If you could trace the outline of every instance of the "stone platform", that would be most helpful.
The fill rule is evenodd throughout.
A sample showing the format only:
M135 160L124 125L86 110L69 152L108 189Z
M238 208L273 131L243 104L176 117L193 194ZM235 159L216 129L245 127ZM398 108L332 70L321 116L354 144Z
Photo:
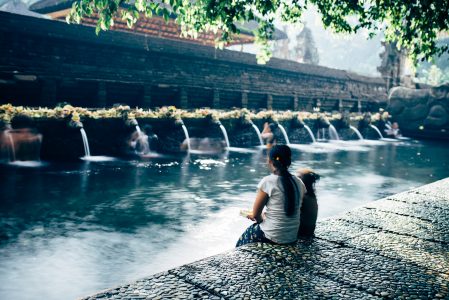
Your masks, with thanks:
M316 238L309 241L301 241L293 246L276 246L264 244L252 244L142 279L138 281L99 293L84 299L293 299L449 299L449 178L374 202L340 216L320 222L317 227Z

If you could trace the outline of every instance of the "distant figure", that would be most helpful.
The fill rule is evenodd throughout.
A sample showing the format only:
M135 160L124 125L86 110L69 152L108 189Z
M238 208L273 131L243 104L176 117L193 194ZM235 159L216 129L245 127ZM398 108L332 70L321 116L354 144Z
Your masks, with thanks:
M14 153L14 149L13 142L11 134L11 129L10 125L0 120L0 161L7 161L5 162L13 161L15 160Z
M264 128L261 134L262 139L266 141L266 143L267 149L271 149L272 146L276 145L276 139L275 132L278 126L277 124L265 122L264 124Z
M151 125L147 124L143 126L143 133L147 136L147 140L149 147L149 151L157 151L158 149L159 143L159 139L157 135L153 130L153 128Z
M158 137L153 131L151 125L144 125L142 131L135 130L131 135L128 141L128 145L130 149L139 155L144 155L149 153L152 151L156 151L158 146Z
M302 180L305 185L307 191L304 197L302 207L301 206L300 224L298 232L298 237L302 238L306 238L313 237L315 229L318 212L318 208L317 199L315 191L315 184L321 177L312 170L308 169L299 169L297 175Z
M138 154L144 154L149 152L148 137L148 136L141 132L135 131L131 134L131 135L128 141L128 145L131 151L133 151Z
M13 156L15 160L22 161L40 161L40 151L42 140L42 135L38 133L34 126L33 121L31 118L25 115L17 115L12 119L11 124L13 129L9 131L13 152Z
M267 162L269 168L272 174L263 178L258 185L258 191L254 202L252 211L247 214L246 217L256 222L247 228L237 242L236 247L251 243L262 242L280 244L289 244L296 241L300 220L300 212L302 200L305 193L305 187L302 181L297 177L289 172L288 169L291 164L291 149L286 145L274 145L270 150Z
M382 133L386 133L387 130L390 129L392 124L391 125L390 119L389 121L390 116L388 112L384 111L385 112L382 112L376 126L379 130Z
M358 129L361 131L365 130L371 124L372 120L372 118L371 113L367 112L363 115L363 119L361 120L360 121L358 125Z
M396 122L391 123L393 124L389 124L389 122L387 122L385 128L386 126L385 132L387 137L392 138L396 138L401 137L401 136L398 123Z

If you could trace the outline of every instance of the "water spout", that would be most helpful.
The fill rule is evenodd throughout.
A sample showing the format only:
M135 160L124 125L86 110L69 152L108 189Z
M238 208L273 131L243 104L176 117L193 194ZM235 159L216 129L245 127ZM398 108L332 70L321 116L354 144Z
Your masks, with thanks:
M85 128L80 128L80 130L83 142L84 149L85 153L85 157L90 157L90 150L88 141L86 133L84 129Z
M361 134L358 129L353 126L349 126L350 129L354 132L355 132L359 139L360 140L364 140L363 136Z
M328 129L329 133L329 135L330 139L335 140L340 140L338 133L335 127L331 124L330 125Z
M222 132L225 139L227 149L231 148L230 147L230 143L228 137L227 132L224 126L220 123L220 125L219 126Z
M316 141L316 140L311 129L310 128L310 127L305 124L304 123L304 128L306 129L309 134L311 138L313 143L317 142Z
M261 133L257 126L253 123L252 122L252 126L256 132L257 135L259 139L260 145L262 146L264 145L263 142L261 135Z
M187 152L189 153L191 149L190 142L190 140L187 128L186 127L183 123L182 126L182 128L185 135L185 140L187 144Z
M381 140L382 138L383 140L383 136L379 129L374 125L370 124L369 126L377 132Z
M9 140L10 147L8 147L9 153L9 159L13 158L12 159L11 161L15 161L16 160L15 153L15 149L13 137L9 130L5 130L5 135L7 135Z
M135 147L136 152L140 153L141 154L146 154L150 152L151 151L149 143L148 135L144 134L141 130L138 124L135 127L137 133L137 137Z
M286 132L284 127L280 124L278 124L278 126L281 131L283 135L287 145L289 145L290 144L289 139Z

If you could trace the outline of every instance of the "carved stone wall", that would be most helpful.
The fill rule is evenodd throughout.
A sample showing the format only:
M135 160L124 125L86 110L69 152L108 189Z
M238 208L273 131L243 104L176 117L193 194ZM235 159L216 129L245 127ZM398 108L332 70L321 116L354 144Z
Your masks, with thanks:
M390 92L388 110L392 115L393 119L398 122L402 132L408 136L412 136L424 138L440 138L449 139L449 84L433 87L429 89L412 89L401 87L395 87Z

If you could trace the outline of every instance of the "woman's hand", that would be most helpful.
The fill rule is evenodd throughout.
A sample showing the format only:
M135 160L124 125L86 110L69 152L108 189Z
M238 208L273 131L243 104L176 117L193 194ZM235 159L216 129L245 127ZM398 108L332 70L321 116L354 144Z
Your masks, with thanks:
M248 214L247 218L257 222L259 223L263 221L262 216L262 211L268 200L268 194L260 190L259 190L256 196L255 202L254 202L253 206L253 210L251 214Z
M256 221L256 219L253 214L254 213L250 213L245 217L253 221Z

